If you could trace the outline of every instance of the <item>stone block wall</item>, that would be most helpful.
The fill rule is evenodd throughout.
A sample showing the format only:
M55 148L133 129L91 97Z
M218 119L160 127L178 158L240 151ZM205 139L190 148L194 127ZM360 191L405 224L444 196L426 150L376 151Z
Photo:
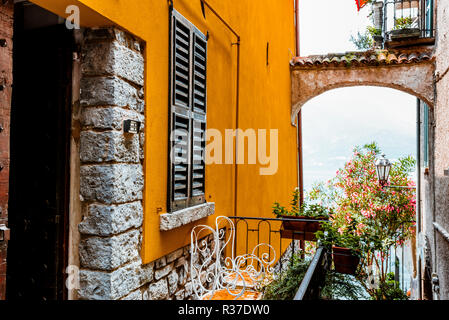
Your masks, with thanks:
M192 299L192 287L189 272L190 255L188 246L179 249L151 263L144 265L140 257L142 239L144 175L143 171L144 149L145 102L144 97L144 44L127 33L114 28L86 29L82 46L81 63L81 93L80 97L81 117L80 148L80 192L83 219L78 227L81 237L79 247L80 270L79 274L80 286L78 293L78 299L120 299L129 300ZM123 133L123 121L127 119L136 120L142 123L140 134ZM208 235L206 241L211 245L212 237Z
M121 299L153 279L153 264L143 265L140 258L143 216L143 197L144 179L143 172L144 148L144 136L143 132L145 123L144 110L144 47L142 42L120 30L111 28L87 29L82 47L81 60L80 106L81 111L80 154L80 193L83 219L78 228L81 235L79 246L80 274L80 288L78 292L79 299ZM124 133L123 122L127 119L141 121L141 134Z

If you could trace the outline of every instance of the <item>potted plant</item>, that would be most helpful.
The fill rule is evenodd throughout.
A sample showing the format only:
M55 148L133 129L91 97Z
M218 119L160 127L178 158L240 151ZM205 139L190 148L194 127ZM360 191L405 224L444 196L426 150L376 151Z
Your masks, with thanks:
M361 255L363 251L361 245L363 242L360 236L355 233L354 230L345 230L335 227L331 221L323 224L323 230L316 233L321 245L332 247L332 254L335 271L344 274L355 275L359 264Z
M390 36L391 40L398 40L411 38L415 38L420 36L420 32L419 28L414 28L412 27L413 23L413 19L410 17L401 17L403 18L399 18L395 19L395 24L394 28L390 32Z
M352 246L350 237L346 235L342 236L333 246L332 249L332 253L335 270L340 273L355 275L359 264L360 260L360 250Z
M287 238L299 240L316 241L315 233L321 229L321 222L329 220L330 211L324 206L317 204L309 204L305 203L299 206L299 191L297 188L293 194L293 198L291 202L291 210L288 210L277 202L274 203L273 208L273 212L277 218L284 218L297 220L296 221L288 220L282 222L281 235L283 238Z
M381 48L383 43L383 41L382 30L373 26L368 26L367 29L367 31L371 36L373 40L373 47L377 48Z

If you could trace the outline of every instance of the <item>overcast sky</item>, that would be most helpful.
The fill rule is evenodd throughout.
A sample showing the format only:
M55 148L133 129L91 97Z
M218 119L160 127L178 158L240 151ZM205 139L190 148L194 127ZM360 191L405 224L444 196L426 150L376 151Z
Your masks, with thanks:
M392 89L376 87L353 87L331 90L309 101L303 108L303 141L304 179L305 189L308 190L313 182L327 180L335 175L336 170L344 165L345 161L350 157L354 146L376 141L389 159L393 160L410 154L414 156L416 147L416 98L408 94ZM300 0L300 43L302 56L314 54L341 53L356 49L349 39L359 31L363 32L371 22L367 17L369 10L365 7L358 14L354 0Z

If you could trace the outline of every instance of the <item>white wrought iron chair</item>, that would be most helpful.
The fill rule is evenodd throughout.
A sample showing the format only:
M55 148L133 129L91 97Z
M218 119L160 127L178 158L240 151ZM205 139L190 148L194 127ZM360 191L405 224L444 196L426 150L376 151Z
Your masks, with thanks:
M197 300L256 300L262 298L262 293L258 291L266 280L268 275L272 273L272 266L276 259L276 254L274 249L271 245L263 243L257 244L251 252L246 254L235 257L234 249L235 231L234 223L228 218L224 216L218 216L215 221L215 229L206 225L199 225L194 227L191 233L190 262L190 273L193 291ZM213 239L210 245L205 237L209 233L212 235ZM257 254L264 245L268 251L259 255ZM227 247L230 247L230 256L225 257ZM271 255L271 251L274 258L270 259Z

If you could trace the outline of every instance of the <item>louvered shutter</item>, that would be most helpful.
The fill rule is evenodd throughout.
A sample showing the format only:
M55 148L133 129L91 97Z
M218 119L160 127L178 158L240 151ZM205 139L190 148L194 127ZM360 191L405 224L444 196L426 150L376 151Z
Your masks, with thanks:
M192 150L191 183L191 190L192 204L204 202L205 182L205 145L206 123L206 98L207 94L206 89L207 50L207 42L205 37L197 31L193 35L193 54L192 59L193 63L192 88L193 89L192 104L193 117L192 122Z
M174 92L173 97L173 104L183 107L189 108L190 104L190 56L191 38L190 29L177 19L173 19L174 26L173 45L173 70L174 74L172 75L174 81L173 88Z
M173 14L171 24L171 91L170 106L171 110L170 121L170 132L171 138L170 153L169 195L170 193L169 205L172 211L188 206L189 199L190 175L189 159L191 155L190 151L191 121L190 113L191 89L190 73L191 65L191 33L189 25L182 21Z
M180 14L173 9L171 23L171 47L170 126L171 144L170 142L169 207L173 211L206 201L204 196L205 180L205 165L204 161L206 118L206 76L207 42L206 37Z

